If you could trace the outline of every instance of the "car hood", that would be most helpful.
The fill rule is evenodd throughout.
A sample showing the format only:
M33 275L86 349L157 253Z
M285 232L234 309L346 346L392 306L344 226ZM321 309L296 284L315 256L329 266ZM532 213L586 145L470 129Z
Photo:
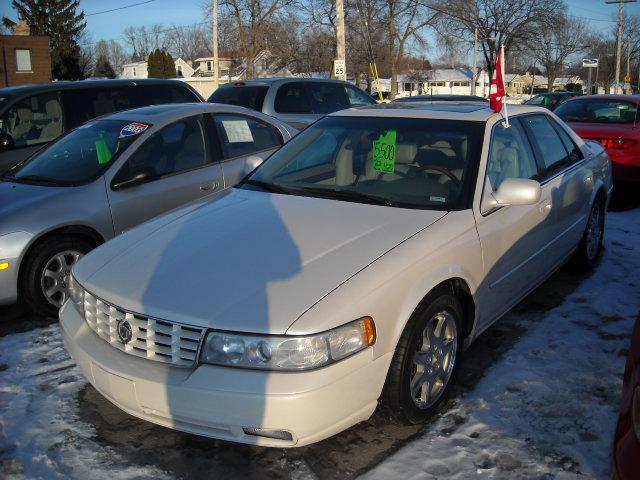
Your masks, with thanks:
M67 193L68 188L64 187L56 187L37 185L33 185L4 181L0 181L0 219L5 218L8 214L41 202L47 202L54 198Z
M75 278L89 291L100 298L123 309L148 316L197 326L258 333L283 333L302 314L339 285L412 235L442 218L446 212L404 209L316 198L234 189L232 192L183 215L175 215L163 222L162 218L140 226L100 247L80 261L74 269Z

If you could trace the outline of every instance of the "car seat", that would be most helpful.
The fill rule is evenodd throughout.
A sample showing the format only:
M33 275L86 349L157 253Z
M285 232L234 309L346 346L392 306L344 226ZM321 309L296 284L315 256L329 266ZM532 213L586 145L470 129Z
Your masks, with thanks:
M24 144L28 140L27 136L34 126L33 119L33 113L31 109L25 108L17 108L17 115L16 124L13 130L13 138L16 144ZM17 143L20 141L22 143Z
M47 118L49 119L49 123L44 126L40 134L40 140L52 140L58 137L62 134L62 110L58 100L53 99L46 102L45 107Z

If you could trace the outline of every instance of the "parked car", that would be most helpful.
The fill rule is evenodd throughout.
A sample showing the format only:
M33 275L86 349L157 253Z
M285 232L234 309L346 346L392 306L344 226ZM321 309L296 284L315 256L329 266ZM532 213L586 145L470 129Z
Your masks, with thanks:
M202 98L194 89L184 82L173 80L146 79L142 80L91 80L19 86L0 89L0 174L24 160L46 144L92 118L117 111L154 104L193 102L203 102Z
M533 96L533 97L525 102L525 104L535 106L540 106L553 111L565 101L583 94L579 93L566 91L560 91L556 92L545 93Z
M182 209L125 233L82 258L73 268L71 298L59 312L65 346L94 387L116 405L137 417L171 428L233 441L271 446L299 446L319 441L370 417L381 399L397 417L412 423L424 421L444 398L464 348L571 257L586 268L595 266L601 250L606 206L612 191L609 159L600 144L584 142L551 112L535 107L512 106L508 129L501 116L483 105L396 104L342 111L325 117L293 138L240 184L212 202L195 209Z
M396 98L393 102L395 103L418 102L439 102L443 101L458 102L473 102L488 103L488 99L479 96L471 95L452 95L438 94L436 95L420 95Z
M277 118L299 129L303 129L320 118L330 113L347 108L366 106L376 104L375 100L365 92L350 83L336 80L306 79L298 78L272 78L232 82L219 87L207 100L211 102L237 105L256 110Z
M615 434L613 450L613 470L612 478L616 480L632 480L637 478L640 471L640 315L636 321L627 358L624 374L621 408Z
M572 127L574 131L584 139L591 139L601 142L607 151L611 159L613 167L613 177L616 182L640 182L640 132L637 124L638 118L637 114L640 97L620 95L592 95L573 99L560 106L555 113Z
M19 297L36 313L54 315L68 296L69 274L71 267L83 254L112 237L148 219L186 203L223 190L235 184L296 132L293 128L265 115L239 107L201 103L143 107L94 119L61 138L0 178L0 261L6 267L0 270L0 304L14 303Z

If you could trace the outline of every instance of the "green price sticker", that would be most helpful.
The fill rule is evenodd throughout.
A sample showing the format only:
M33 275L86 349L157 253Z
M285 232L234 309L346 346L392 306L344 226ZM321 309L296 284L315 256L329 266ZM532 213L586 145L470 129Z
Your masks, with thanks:
M101 137L99 140L95 141L96 152L99 165L103 165L109 163L112 157L112 154L105 140Z
M374 170L384 173L394 173L395 169L396 153L396 130L391 130L380 135L378 139L373 142L373 154Z

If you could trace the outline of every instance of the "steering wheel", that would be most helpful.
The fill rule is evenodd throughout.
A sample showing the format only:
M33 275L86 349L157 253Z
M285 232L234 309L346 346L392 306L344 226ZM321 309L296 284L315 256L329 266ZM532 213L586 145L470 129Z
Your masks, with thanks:
M418 173L428 170L434 171L442 174L446 176L451 180L459 184L461 183L454 173L449 169L443 166L435 165L431 165L427 164L429 165L425 165L417 167L415 171Z

